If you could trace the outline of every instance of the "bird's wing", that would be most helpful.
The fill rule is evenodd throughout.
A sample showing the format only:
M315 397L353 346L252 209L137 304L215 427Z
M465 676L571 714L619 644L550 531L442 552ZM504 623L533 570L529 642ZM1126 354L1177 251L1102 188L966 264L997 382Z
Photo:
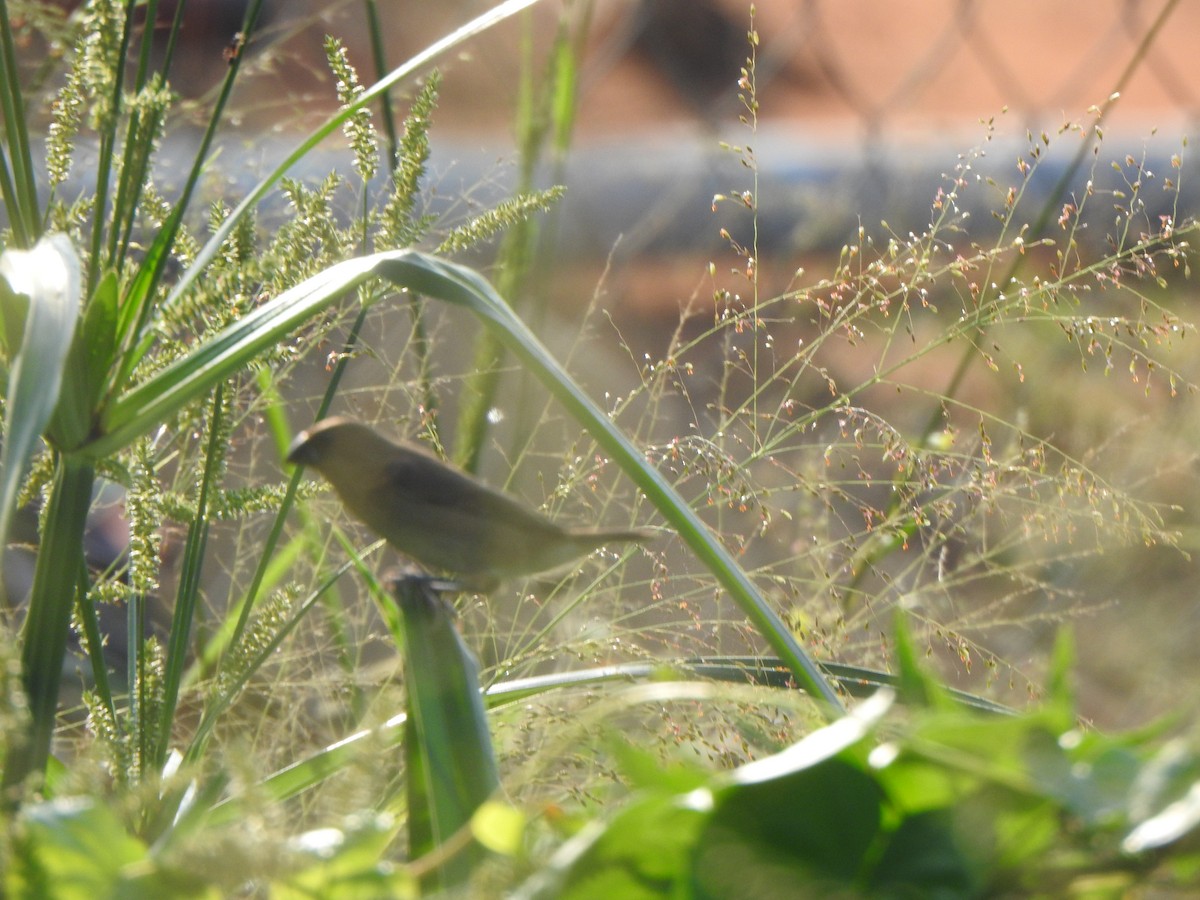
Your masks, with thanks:
M488 487L455 470L442 468L436 478L420 478L423 467L407 459L394 459L386 465L386 478L388 489L398 504L409 507L418 515L422 510L435 511L440 515L458 515L465 519L498 523L503 522L513 527L522 527L534 531L546 528L558 530L550 520L511 497Z

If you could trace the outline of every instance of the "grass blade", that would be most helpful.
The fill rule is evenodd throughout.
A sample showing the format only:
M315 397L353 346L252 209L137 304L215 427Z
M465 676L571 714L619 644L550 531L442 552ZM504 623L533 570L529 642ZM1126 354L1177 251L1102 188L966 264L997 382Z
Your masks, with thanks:
M78 579L83 564L82 553L84 528L91 500L95 472L89 463L69 455L59 457L47 510L46 523L38 553L28 612L22 634L22 675L30 706L31 730L22 746L12 748L6 760L3 782L6 787L18 784L28 775L45 769L54 728L60 683L72 608L80 587Z
M17 62L16 44L12 30L12 22L6 0L0 0L0 102L0 109L9 148L9 159L0 151L0 180L9 223L18 246L25 247L32 245L41 232L40 215L38 208L36 185L25 114L25 99L22 94Z

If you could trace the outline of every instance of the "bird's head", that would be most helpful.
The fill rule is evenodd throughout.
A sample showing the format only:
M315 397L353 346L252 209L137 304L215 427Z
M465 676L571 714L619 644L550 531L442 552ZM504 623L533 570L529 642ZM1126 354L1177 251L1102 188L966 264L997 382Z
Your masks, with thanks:
M332 417L320 421L300 433L295 439L289 449L286 459L289 464L310 466L322 472L322 465L336 456L370 441L374 434L363 425L343 417Z

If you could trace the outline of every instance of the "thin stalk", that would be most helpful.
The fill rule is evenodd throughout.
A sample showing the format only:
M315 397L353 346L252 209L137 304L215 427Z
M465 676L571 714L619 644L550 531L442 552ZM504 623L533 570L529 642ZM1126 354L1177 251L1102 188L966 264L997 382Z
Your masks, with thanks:
M6 0L0 0L0 65L2 72L0 79L0 102L11 163L0 153L0 184L8 214L8 219L18 246L22 248L31 247L39 237L41 230L35 178L25 114L25 106L17 64L17 54Z
M219 387L214 391L209 418L209 438L195 515L190 525L184 551L180 575L180 583L168 642L160 716L155 730L152 759L155 767L160 769L165 762L182 680L186 665L188 644L200 593L201 577L210 522L209 517L210 496L215 487L225 450L220 446L225 430L223 426L225 388Z
M235 647L244 631L264 580L268 568L283 531L284 525L294 503L297 489L303 473L303 467L295 467L289 481L278 513L265 542L254 575L245 595L236 625L228 643L229 647ZM341 353L316 414L316 421L325 417L344 375L350 356L349 352ZM345 346L347 352L355 346L371 304L364 303L349 332Z
M520 169L516 194L532 191L537 165L541 159L549 131L549 99L557 94L556 84L561 75L560 66L552 65L549 79L534 78L533 22L527 15L521 43L522 65L517 97L516 127L520 149ZM458 424L455 459L466 471L477 472L490 423L489 414L499 390L504 353L503 346L491 331L484 330L477 337L471 377L468 382ZM532 218L525 218L515 224L505 235L496 263L497 275L496 287L502 297L527 299L532 263L536 253L539 233L538 223ZM525 320L536 328L545 306L520 303ZM566 31L560 26L551 57L557 64L562 47L568 44ZM518 441L526 441L533 428L519 418L513 433ZM518 416L524 404L518 404Z
M135 773L122 773L139 782L143 780L149 763L150 739L146 722L145 711L151 704L147 692L146 597L144 592L135 588L130 593L126 607L127 678L128 692L128 728L136 746L134 761Z
M113 208L113 216L107 253L108 264L115 269L120 269L129 245L136 220L136 210L145 182L145 177L153 148L153 139L147 139L138 144L134 137L141 132L142 110L135 107L127 123L121 175ZM133 89L135 93L141 91L147 84L159 0L147 0L144 16L146 26L143 31ZM174 26L179 27L183 5L181 1L177 6ZM164 62L164 78L168 63ZM175 38L173 33L171 39L172 46Z
M89 298L95 290L102 268L104 238L107 228L110 234L120 230L118 224L108 219L110 182L113 175L117 128L124 105L125 85L125 63L136 5L131 3L127 7L118 50L115 59L109 111L100 133L96 167L96 182L93 192L94 202L84 295Z
M195 763L202 759L217 722L222 714L240 694L250 679L271 657L326 591L330 590L355 564L351 561L347 561L331 574L298 605L288 619L256 653L253 660L242 667L238 678L219 685L204 710L190 744L184 754L185 765Z
M133 82L133 90L136 92L145 86L149 73L152 49L154 41L154 33L156 29L159 0L145 0L143 19L145 23L142 34L142 38L139 50L137 70ZM181 12L184 3L180 1L177 5L177 14Z
M85 560L81 557L79 561L79 589L77 599L77 610L82 626L92 673L94 691L96 695L105 706L112 721L116 721L116 711L103 652L104 638L101 633L98 618L94 604L88 601L86 589L89 577Z
M375 0L364 0L376 80L382 80L388 72L388 68L382 36L382 27ZM389 92L385 89L380 95L380 110L388 145L388 168L391 172L397 165L399 153L399 141Z

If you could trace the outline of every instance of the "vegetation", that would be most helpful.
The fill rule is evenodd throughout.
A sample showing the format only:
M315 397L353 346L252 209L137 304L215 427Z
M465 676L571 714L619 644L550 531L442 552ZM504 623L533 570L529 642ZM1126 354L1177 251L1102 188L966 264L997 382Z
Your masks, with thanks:
M4 129L0 336L5 404L0 515L9 588L25 543L33 575L25 598L12 589L0 625L0 749L4 804L0 867L9 896L699 896L1123 896L1133 888L1188 889L1199 875L1200 753L1165 727L1109 737L1082 725L1071 686L1072 645L1065 631L1034 670L1005 650L1003 623L1057 624L1080 605L1065 568L1095 566L1111 547L1175 547L1172 508L1123 485L1096 458L974 389L979 367L1022 384L1040 374L1050 332L1084 364L1172 395L1192 387L1172 353L1190 327L1170 309L1174 290L1189 273L1193 219L1181 205L1177 171L1158 177L1133 156L1105 169L1095 121L1029 139L1006 182L977 173L978 154L962 156L921 227L860 229L827 276L768 291L758 239L757 161L751 145L729 148L750 183L713 198L734 265L716 261L661 352L642 355L595 311L565 364L533 332L545 240L537 224L563 190L534 188L538 160L568 145L584 16L563 18L541 86L523 85L520 191L485 209L437 206L424 188L440 82L431 62L535 2L511 0L388 72L376 39L377 82L366 90L340 42L324 43L340 108L238 202L205 173L258 33L259 4L251 2L193 156L178 184L161 184L154 164L180 114L168 80L180 20L153 46L156 5L95 0L65 21L38 4L1 2ZM592 559L560 581L506 586L489 598L441 596L423 579L383 576L388 559L319 489L279 464L292 433L335 408L424 440L478 470L504 452L503 480L554 514L662 528L651 547ZM1085 137L1061 190L1087 165L1086 188L1034 203L1034 186L1058 136ZM350 167L310 182L291 170L341 128ZM88 553L88 524L114 515L129 526L128 547L106 559ZM500 236L495 284L450 257ZM740 86L747 135L758 125L754 26ZM975 228L965 204L988 197L995 228ZM56 81L28 53L39 45L67 67ZM593 357L604 361L598 384L575 380ZM971 692L948 690L933 673L952 672ZM399 86L414 89L394 126ZM934 388L925 369L953 373Z

